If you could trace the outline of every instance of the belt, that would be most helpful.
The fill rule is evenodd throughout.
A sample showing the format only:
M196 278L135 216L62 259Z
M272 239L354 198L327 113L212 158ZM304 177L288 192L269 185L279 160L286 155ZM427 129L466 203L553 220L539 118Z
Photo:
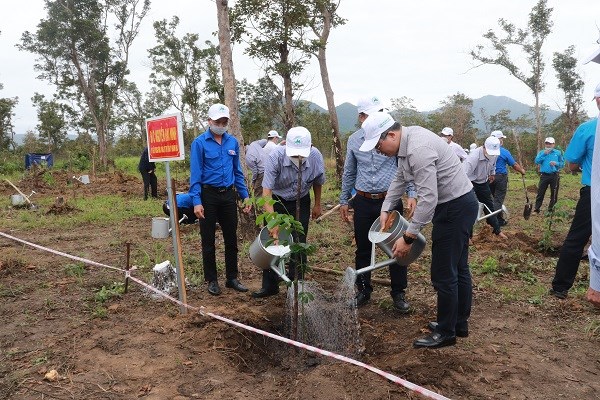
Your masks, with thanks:
M366 198L373 199L384 199L386 196L387 192L375 193L369 193L358 190L356 190L356 193L361 196Z
M553 175L557 174L557 172L547 173L542 172L541 174L544 175Z
M220 193L222 193L230 190L233 189L234 185L232 185L224 187L219 187L203 184L201 188L206 189L214 191Z

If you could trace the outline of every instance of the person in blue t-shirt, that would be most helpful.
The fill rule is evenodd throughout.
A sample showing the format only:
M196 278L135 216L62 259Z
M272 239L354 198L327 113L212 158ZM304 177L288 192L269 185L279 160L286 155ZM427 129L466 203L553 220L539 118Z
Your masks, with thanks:
M189 193L177 193L176 196L176 202L177 206L178 216L180 220L185 214L186 218L181 222L184 224L194 224L198 219L194 213L194 208L192 199ZM163 210L166 215L170 217L170 205L167 199L163 205Z
M568 290L573 286L585 245L587 244L592 233L591 208L591 176L595 137L598 119L594 118L580 125L576 130L566 150L564 157L569 163L570 171L578 171L580 167L582 171L581 182L583 186L580 190L580 198L576 206L575 213L568 233L561 248L559 258L557 262L555 273L549 293L560 299L567 298Z
M494 179L488 184L493 198L494 210L501 209L506 196L508 184L508 172L507 165L512 167L516 171L525 176L526 171L520 164L516 162L509 150L503 147L503 139L506 137L501 130L494 131L489 135L500 139L500 154L497 158L496 163ZM507 223L502 212L497 215L497 219L500 226L506 225Z
M535 159L535 164L539 165L540 173L540 179L535 203L534 212L539 213L544 199L547 188L550 187L551 195L548 210L552 211L557 200L559 177L559 172L564 166L564 159L561 151L555 148L555 140L552 136L545 139L545 148L538 153Z

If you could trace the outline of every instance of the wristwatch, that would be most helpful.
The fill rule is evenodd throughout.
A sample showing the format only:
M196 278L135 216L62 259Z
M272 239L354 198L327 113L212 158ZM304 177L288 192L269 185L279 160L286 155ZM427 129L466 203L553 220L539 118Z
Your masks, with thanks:
M415 240L417 238L409 236L405 233L403 234L403 238L405 242L405 243L411 245Z

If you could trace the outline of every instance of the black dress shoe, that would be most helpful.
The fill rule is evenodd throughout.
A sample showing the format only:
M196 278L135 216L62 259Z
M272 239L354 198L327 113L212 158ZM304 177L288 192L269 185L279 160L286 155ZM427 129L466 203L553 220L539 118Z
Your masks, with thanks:
M370 293L365 291L361 291L357 293L354 302L356 306L356 307L360 307L366 304L370 299Z
M214 281L210 281L208 284L208 291L211 295L215 295L216 296L221 294L221 290L217 281L216 280Z
M410 310L410 306L408 302L406 301L405 297L405 293L400 292L392 296L393 300L393 304L395 309L404 314L409 312Z
M429 335L423 338L417 340L413 342L413 348L439 348L447 346L451 346L456 344L456 336L445 336L436 332L434 332Z
M225 286L228 288L232 288L237 291L242 292L246 292L249 290L237 279L231 279L226 281Z
M261 289L257 291L252 293L252 297L255 298L262 298L271 296L275 295L279 293L279 291L278 287L274 288L269 288L271 289L261 288Z
M469 333L468 332L468 328L466 329L457 329L456 328L455 333L457 337L468 337ZM432 321L428 323L428 329L434 332L436 331L438 324L437 322L433 321Z

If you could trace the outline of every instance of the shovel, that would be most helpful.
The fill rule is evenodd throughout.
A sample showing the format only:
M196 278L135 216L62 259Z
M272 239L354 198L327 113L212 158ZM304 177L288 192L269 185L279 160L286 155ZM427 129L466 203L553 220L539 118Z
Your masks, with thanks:
M532 210L533 204L531 204L528 197L527 190L523 174L522 176L522 180L524 188L526 199L526 204L524 208L523 214L524 220L528 220L531 214Z

